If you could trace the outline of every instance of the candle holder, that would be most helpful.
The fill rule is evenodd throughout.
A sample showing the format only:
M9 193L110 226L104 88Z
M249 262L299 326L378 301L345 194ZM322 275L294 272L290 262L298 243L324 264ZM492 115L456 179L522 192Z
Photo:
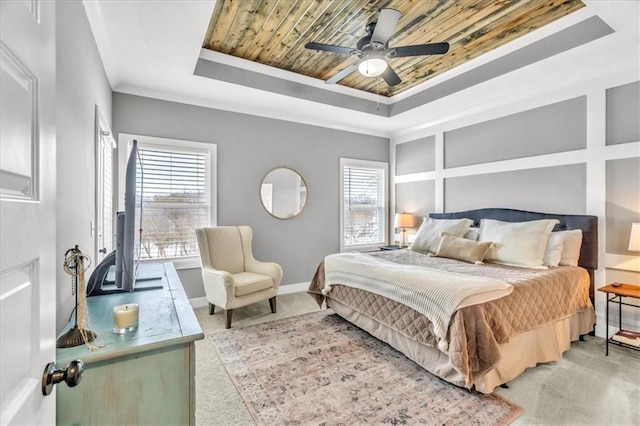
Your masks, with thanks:
M139 309L138 304L130 303L131 304L118 305L113 308L113 320L114 326L112 331L116 334L124 334L134 330L138 327Z

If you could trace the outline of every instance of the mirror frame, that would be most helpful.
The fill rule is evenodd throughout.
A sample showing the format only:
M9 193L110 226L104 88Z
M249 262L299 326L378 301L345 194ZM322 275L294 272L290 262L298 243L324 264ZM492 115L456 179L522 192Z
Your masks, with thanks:
M302 175L296 170L292 168L285 166L280 166L269 170L263 177L260 182L258 193L261 204L265 211L271 216L277 219L282 220L287 220L292 219L300 215L304 210L307 205L309 198L309 190L308 185L306 181ZM273 172L281 169L286 169L296 173L301 180L304 185L305 189L305 195L304 202L299 211L289 217L283 217L277 216L267 209L267 208L262 197L262 187L267 176Z

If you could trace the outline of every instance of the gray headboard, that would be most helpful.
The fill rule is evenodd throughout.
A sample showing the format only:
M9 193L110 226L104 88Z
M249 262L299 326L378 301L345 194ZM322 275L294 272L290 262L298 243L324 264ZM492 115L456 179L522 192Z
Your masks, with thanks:
M598 221L596 216L582 215L571 215L551 214L499 208L487 208L460 212L444 213L433 213L428 216L437 219L449 219L468 218L474 221L474 226L480 226L480 219L492 219L510 222L519 222L544 219L556 219L561 222L554 227L554 231L577 229L581 229L583 234L583 241L579 261L579 266L588 269L594 270L598 268L598 238L597 225Z
M483 209L471 210L459 212L445 213L432 213L429 216L435 219L451 219L468 218L474 221L474 226L480 226L480 219L492 219L510 222L519 222L543 219L556 219L561 222L555 226L554 231L577 229L581 229L583 234L583 240L578 265L588 270L591 280L591 288L590 293L593 302L594 272L598 267L598 229L597 231L598 220L596 216L586 215L574 215L552 214L500 208L485 208Z

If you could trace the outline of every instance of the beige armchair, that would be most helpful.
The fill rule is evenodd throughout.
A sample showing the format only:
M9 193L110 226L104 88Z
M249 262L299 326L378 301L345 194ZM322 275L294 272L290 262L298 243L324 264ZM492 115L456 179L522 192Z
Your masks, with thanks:
M209 304L209 314L213 316L216 305L226 310L226 329L230 328L233 309L269 299L272 314L276 312L276 294L283 275L282 268L278 264L271 262L262 262L255 259L252 253L252 229L247 226L221 226L196 229L197 240L199 245L203 280L206 297Z

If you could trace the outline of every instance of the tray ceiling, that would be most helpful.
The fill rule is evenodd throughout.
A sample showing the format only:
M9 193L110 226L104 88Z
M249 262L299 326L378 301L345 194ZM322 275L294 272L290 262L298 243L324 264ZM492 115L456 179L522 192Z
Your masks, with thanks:
M450 44L449 52L442 55L387 59L403 82L390 88L379 78L365 77L356 72L341 80L338 84L386 96L398 94L583 7L580 0L385 0L218 0L212 14L204 42L204 48L323 80L328 79L354 62L355 57L305 49L304 44L310 41L353 47L365 33L366 24L377 20L379 8L391 8L400 11L402 15L389 42L390 47L446 41Z

